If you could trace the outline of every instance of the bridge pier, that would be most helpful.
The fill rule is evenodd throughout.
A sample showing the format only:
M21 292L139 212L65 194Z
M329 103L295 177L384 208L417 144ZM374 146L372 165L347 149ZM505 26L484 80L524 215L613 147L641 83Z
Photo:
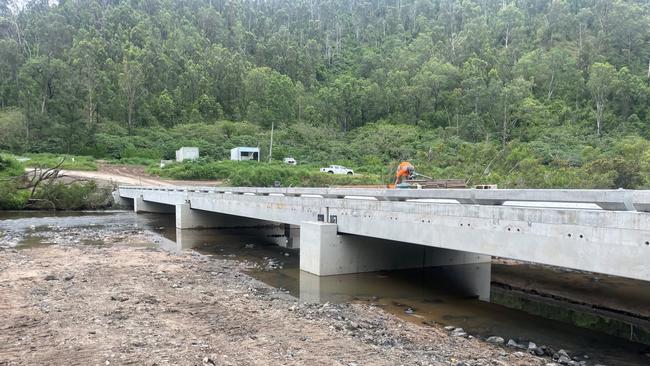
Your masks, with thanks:
M455 250L436 248L362 236L352 235L338 235L336 223L311 222L302 222L300 228L300 269L318 276L324 276L378 271L445 266L450 266L451 280L468 292L478 296L482 300L489 301L491 269L490 268L491 256ZM408 231L404 234L407 241Z
M147 213L174 213L174 206L165 204L158 203L154 202L146 201L141 197L135 197L133 206L136 213L146 212Z

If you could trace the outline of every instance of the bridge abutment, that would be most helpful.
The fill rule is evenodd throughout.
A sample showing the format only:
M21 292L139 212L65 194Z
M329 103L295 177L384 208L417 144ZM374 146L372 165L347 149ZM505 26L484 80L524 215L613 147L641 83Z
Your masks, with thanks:
M490 290L490 256L461 251L429 247L356 235L340 235L337 231L337 224L318 222L302 222L300 228L300 269L318 276L325 276L366 272L446 266L452 266L447 277L468 292L478 296L482 300L488 301Z
M118 190L112 192L112 196L114 204L114 207L124 208L128 207L132 207L134 204L133 200L121 197Z

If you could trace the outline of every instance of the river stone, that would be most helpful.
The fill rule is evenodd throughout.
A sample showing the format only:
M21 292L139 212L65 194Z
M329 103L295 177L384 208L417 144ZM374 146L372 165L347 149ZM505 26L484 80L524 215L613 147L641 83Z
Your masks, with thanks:
M568 364L573 361L568 357L563 355L558 358L558 362L562 364Z
M463 337L467 336L467 333L461 328L457 328L452 331L451 335L455 337Z
M503 338L498 336L491 336L486 339L487 342L497 344L502 344L505 342Z
M444 330L449 331L451 331L457 328L453 326L446 326L445 325Z
M526 349L526 346L519 344L515 341L511 339L510 338L506 346L508 346L521 349Z

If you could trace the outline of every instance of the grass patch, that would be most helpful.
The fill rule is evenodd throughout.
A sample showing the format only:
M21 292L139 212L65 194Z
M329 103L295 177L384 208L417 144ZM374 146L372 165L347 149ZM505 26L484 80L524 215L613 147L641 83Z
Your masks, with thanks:
M61 167L63 169L72 170L95 171L97 170L97 166L93 157L89 156L79 156L62 154L40 153L29 153L22 156L29 159L23 163L28 167L32 167L49 168L57 166L61 161L63 159L65 159Z
M107 164L116 165L131 165L144 166L157 165L160 161L155 159L136 157L131 158L113 159L103 160L100 161Z
M162 168L152 166L147 169L149 173L172 179L193 180L225 180L228 185L248 187L248 186L271 187L277 181L284 187L292 186L299 187L323 187L335 185L359 185L382 184L382 180L378 175L372 174L355 175L351 176L345 175L335 175L320 172L317 166L306 165L292 166L281 163L218 161L201 160L195 162L175 163Z

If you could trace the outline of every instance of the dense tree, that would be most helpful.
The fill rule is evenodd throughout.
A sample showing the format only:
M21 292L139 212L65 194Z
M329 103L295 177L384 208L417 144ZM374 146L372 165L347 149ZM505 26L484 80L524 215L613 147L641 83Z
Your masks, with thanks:
M108 153L109 148L135 154L141 148L144 155L169 154L168 146L156 148L143 143L146 129L175 129L189 123L250 126L247 121L267 132L271 124L287 130L298 124L341 133L337 139L368 125L388 129L392 125L419 129L420 136L453 138L470 143L493 144L501 151L517 148L519 143L532 143L537 148L517 150L539 154L545 164L560 152L548 153L548 136L567 136L577 141L588 135L596 152L601 141L631 135L650 136L650 59L650 3L644 0L586 1L547 0L463 1L442 0L358 1L299 0L167 1L34 0L21 2L0 1L0 116L6 133L16 137L16 143L2 142L2 149ZM562 161L587 161L577 151ZM432 146L422 146L426 156L434 154ZM123 137L121 148L110 144ZM219 132L230 136L231 127Z

